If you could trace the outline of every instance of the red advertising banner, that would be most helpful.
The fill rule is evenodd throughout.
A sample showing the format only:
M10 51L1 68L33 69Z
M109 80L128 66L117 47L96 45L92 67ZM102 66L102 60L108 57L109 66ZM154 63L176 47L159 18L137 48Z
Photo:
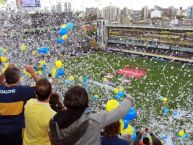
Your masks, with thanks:
M118 74L130 77L136 78L137 79L142 77L146 75L147 74L147 70L138 70L134 68L124 68L119 70L118 69L117 74Z

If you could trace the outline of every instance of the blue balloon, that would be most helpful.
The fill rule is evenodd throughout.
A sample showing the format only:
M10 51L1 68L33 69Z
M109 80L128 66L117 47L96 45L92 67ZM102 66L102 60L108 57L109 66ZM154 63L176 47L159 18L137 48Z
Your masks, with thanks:
M64 75L64 70L60 68L58 69L57 70L56 78L58 78Z
M174 111L172 114L172 116L176 119L180 119L182 115L181 116L180 110L176 110L178 111Z
M68 30L72 30L74 26L74 24L70 22L71 23L67 23L67 28Z
M166 141L168 137L167 134L163 134L161 137L161 139L165 142Z
M4 53L1 49L0 51L0 55L3 55Z
M123 119L124 124L124 128L125 130L128 126L130 122L129 120L125 120Z
M84 76L86 77L83 77L83 82L87 82L88 81L88 77Z
M59 43L57 44L63 44L64 42L65 41L61 38L58 38L57 42Z
M95 102L99 100L98 99L95 95L93 98L93 102L94 100Z
M121 98L125 96L125 93L123 92L119 92L117 95L121 97Z
M130 121L136 118L137 114L134 108L132 107L127 114L123 119L125 120L129 120Z
M162 100L163 98L163 96L159 96L161 97L158 99Z
M42 67L43 74L45 77L46 73L47 68L45 63Z
M67 34L68 33L68 29L67 28L63 28L59 30L59 35L61 35L62 36Z
M113 97L117 100L120 100L121 98L118 94Z
M162 110L165 115L169 113L170 110L168 108L164 107Z
M189 137L188 133L185 133L184 138L186 141Z
M137 137L136 133L133 133L132 135L132 139L134 142L137 138Z
M43 48L38 48L37 51L38 53L43 54L47 54L49 52L49 48L45 48L47 47Z

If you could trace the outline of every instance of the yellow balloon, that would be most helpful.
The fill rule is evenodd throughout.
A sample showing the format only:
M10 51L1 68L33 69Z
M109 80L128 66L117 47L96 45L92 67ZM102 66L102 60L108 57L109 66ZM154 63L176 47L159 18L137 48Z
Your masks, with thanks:
M7 68L3 67L2 69L2 73L4 73L5 72Z
M42 75L44 73L40 70L38 71L37 72L38 75Z
M10 63L5 63L4 66L6 68L8 68L9 64Z
M122 119L120 121L119 119L120 125L120 133L124 128L124 123Z
M62 65L62 61L58 60L55 62L55 66L58 68L61 68L63 64Z
M163 97L162 100L163 102L167 102L169 100L165 97Z
M66 28L68 26L66 24L62 24L61 27L62 28Z
M1 62L5 63L6 61L7 63L7 57L3 56L1 56Z
M2 73L4 73L5 72L9 65L9 63L5 63L3 68L2 69Z
M131 125L127 125L129 126L125 129L122 129L121 132L122 135L132 135L134 130L133 131L133 127Z
M64 40L65 40L69 37L67 35L63 35L62 38Z
M80 75L79 80L80 81L84 80L83 79Z
M74 81L75 79L73 75L72 74L69 78L70 81Z
M107 78L103 78L103 82L107 82L109 80Z
M43 73L43 71L41 70L37 72L40 74L38 75L42 75Z
M124 91L124 87L122 85L119 89L120 92L123 92Z
M7 50L3 48L0 48L0 52L1 50L4 54L5 52L6 54Z
M108 101L106 105L106 110L109 112L115 110L117 107L118 109L119 103L117 100L113 99L112 99Z
M42 68L45 63L46 65L46 61L45 60L41 60L40 62L39 60L39 67Z
M57 71L54 67L51 72L52 79L53 78L57 77L56 76L56 73Z
M27 50L27 46L24 44L22 44L20 50L22 51L26 51Z
M118 88L114 88L114 92L116 95L119 91L119 89Z
M185 134L186 133L182 130L180 130L178 134L180 137L183 137Z
M26 76L31 77L31 74L29 73L24 69L23 72Z
M94 96L97 98L99 98L99 96L97 95Z

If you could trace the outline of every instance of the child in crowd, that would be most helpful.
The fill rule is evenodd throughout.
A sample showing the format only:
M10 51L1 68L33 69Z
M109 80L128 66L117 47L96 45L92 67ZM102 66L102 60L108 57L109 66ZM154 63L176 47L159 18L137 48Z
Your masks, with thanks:
M63 108L63 106L60 100L60 96L56 93L52 93L50 97L49 103L51 108L56 112L60 112Z

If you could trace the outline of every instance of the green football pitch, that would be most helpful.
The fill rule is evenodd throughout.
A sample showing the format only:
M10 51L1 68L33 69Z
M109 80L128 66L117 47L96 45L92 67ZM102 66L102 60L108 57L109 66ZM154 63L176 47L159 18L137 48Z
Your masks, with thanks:
M173 132L176 133L181 129L189 130L189 126L193 125L192 119L193 101L193 66L172 61L164 62L147 58L137 57L133 57L122 54L103 52L98 52L87 55L69 58L64 61L65 68L65 72L70 75L79 76L87 76L91 79L103 82L103 76L109 73L113 73L117 70L130 66L140 68L144 68L148 70L147 75L139 79L132 79L131 84L124 86L126 91L131 94L135 99L135 108L140 111L137 120L133 124L140 126L150 126L156 129L161 133L163 129L168 130L173 129ZM98 92L96 88L92 95L96 94L100 96L106 97L112 96L113 98L113 93L108 94L103 91L99 91ZM177 110L185 113L185 118L182 114L181 117L177 119L172 118L172 113ZM117 83L118 85L121 84L120 80L121 76L115 76L112 81ZM159 99L160 96L167 97L168 101L165 103ZM166 108L170 111L166 114L162 113L164 108ZM106 103L102 101L101 103Z

